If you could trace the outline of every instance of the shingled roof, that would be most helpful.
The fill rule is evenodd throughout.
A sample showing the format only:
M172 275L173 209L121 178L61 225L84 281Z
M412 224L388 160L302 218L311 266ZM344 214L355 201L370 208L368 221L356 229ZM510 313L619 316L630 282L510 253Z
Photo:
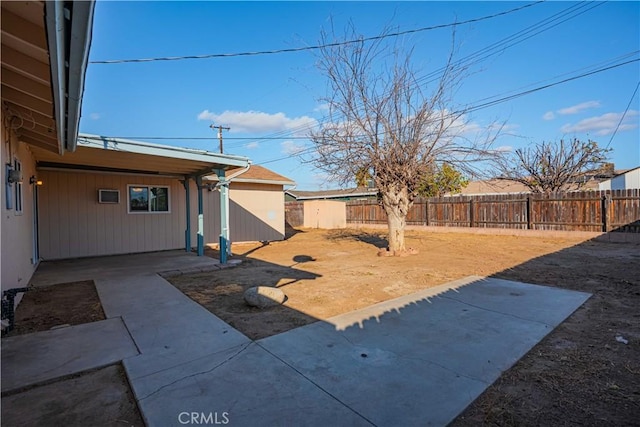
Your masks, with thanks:
M236 182L257 183L283 185L295 185L294 181L284 176L258 165L252 165L249 170L232 180ZM241 169L232 169L226 171L225 175L228 177L238 172ZM217 181L218 179L216 175L211 175L206 177L206 179Z

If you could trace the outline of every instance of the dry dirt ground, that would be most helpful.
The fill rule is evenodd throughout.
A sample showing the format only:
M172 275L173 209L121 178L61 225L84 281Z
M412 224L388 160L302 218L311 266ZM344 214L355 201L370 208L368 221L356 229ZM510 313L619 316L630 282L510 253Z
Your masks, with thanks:
M478 425L527 425L548 426L571 425L640 425L640 245L631 243L609 243L573 238L527 237L435 233L407 231L407 245L419 250L419 254L407 257L393 258L376 256L378 248L386 246L384 233L378 231L348 230L299 230L287 240L263 245L233 245L234 254L244 262L236 268L169 279L181 291L250 337L256 339L470 275L490 276L589 292L594 294L589 300L490 387L451 424L455 426ZM289 297L283 306L264 310L246 307L241 295L246 288L257 285L278 286ZM628 340L627 344L617 341L616 336Z
M70 376L28 388L2 394L1 405L1 421L3 426L145 426L136 404L124 371L120 363L92 371ZM54 327L64 325L76 325L106 319L93 281L82 281L35 288L26 292L15 313L15 327L7 336L14 336L48 330Z

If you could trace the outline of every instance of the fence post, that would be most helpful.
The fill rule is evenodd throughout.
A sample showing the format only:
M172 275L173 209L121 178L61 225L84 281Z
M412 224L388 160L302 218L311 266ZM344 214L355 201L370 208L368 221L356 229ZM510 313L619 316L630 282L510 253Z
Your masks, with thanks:
M425 212L426 210L425 216L426 226L428 226L430 225L429 212L429 199L425 199Z
M601 196L601 211L602 227L602 231L604 232L608 232L607 213L608 209L607 208L607 196L606 194Z
M527 196L526 203L526 215L527 229L532 229L532 201L531 196Z
M470 227L473 228L474 226L474 201L472 198L469 202L469 219Z

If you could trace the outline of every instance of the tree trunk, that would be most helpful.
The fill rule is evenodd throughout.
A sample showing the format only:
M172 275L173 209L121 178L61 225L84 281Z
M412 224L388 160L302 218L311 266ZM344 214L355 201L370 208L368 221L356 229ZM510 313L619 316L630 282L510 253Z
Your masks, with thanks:
M407 188L400 188L394 187L382 192L382 199L384 208L388 218L388 251L393 255L400 255L406 252L405 239L404 235L406 223L406 217L411 204Z
M395 255L406 251L405 242L405 236L404 234L406 222L406 215L404 215L397 209L392 208L387 210L388 222L388 250Z

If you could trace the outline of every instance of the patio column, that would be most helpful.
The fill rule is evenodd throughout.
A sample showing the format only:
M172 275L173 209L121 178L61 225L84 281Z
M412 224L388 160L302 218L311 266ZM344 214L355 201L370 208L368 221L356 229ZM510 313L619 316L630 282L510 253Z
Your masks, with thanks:
M197 256L204 256L204 226L203 205L202 182L202 177L198 176L196 179L197 188L198 210L198 220L197 243Z
M219 239L220 262L223 264L227 264L227 259L230 252L229 221L229 184L226 180L225 171L220 169L216 171L219 180L220 196L220 209L221 231Z
M186 219L185 242L185 248L186 252L191 252L191 237L190 214L190 177L185 176L183 183L186 193Z

